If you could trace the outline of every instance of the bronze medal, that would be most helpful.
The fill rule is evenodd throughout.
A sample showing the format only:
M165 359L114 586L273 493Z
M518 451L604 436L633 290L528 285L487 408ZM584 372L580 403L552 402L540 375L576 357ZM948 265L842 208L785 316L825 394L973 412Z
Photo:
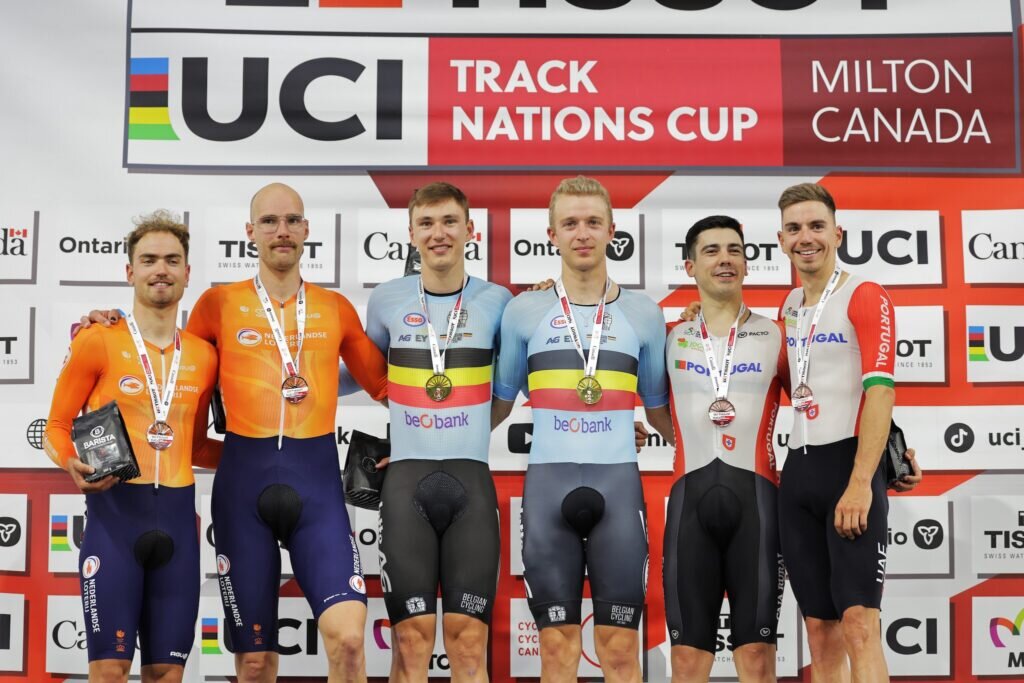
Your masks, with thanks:
M146 434L147 442L156 450L164 450L169 448L173 444L174 434L172 429L165 421L156 421L148 427Z
M814 401L813 393L807 384L802 383L791 393L791 403L794 410L798 412L806 412L812 405Z
M709 420L718 427L725 427L732 423L736 416L735 406L725 398L713 401L708 410Z
M282 384L281 391L283 397L291 404L298 404L309 394L309 388L308 384L304 378L298 375L292 375L285 379Z

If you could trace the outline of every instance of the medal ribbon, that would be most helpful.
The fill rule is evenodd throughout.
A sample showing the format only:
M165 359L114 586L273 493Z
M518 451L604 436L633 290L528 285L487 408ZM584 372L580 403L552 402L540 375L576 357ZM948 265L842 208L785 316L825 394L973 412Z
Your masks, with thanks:
M595 377L603 327L604 310L606 298L611 284L610 279L606 280L605 290L598 304L595 314L589 354L585 356L583 350L581 336L572 311L570 302L560 278L555 283L556 290L571 338L578 353L584 361L584 376L590 378Z
M809 357L815 329L820 320L826 304L836 287L843 271L837 267L833 273L816 306L811 320L811 324L803 347L799 344L799 340L807 310L803 307L798 316L796 356L798 381L797 385L806 384L809 373Z
M433 371L435 375L445 375L445 356L447 349L453 344L453 336L456 330L461 315L463 298L468 284L468 274L464 279L462 288L454 306L449 313L445 349L441 351L436 333L430 321L422 278L421 276L418 281L418 294L421 307L426 323Z
M162 397L160 396L154 370L147 351L137 323L131 312L124 317L141 362L156 422L167 422L169 411L174 393L181 356L180 332L175 329L174 344L174 352L169 373L168 373Z
M275 312L273 305L265 288L257 274L254 278L254 285L279 351L283 367L289 377L294 377L298 375L300 358L303 341L306 315L306 302L304 292L304 282L300 284L296 299L297 349L294 359L286 342L284 334Z
M730 329L728 339L720 370L715 355L712 341L702 312L698 314L698 318L703 347L716 400L725 399L728 393L733 358L735 349L739 323L744 314L746 309L745 305L741 303L738 315Z

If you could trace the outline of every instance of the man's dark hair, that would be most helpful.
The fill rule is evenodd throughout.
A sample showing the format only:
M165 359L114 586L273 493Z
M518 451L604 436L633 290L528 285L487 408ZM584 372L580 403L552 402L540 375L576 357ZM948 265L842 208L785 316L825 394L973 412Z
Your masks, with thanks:
M701 233L709 229L722 228L731 229L737 232L740 238L742 245L743 241L742 226L737 220L729 216L720 215L706 217L697 221L687 232L685 241L687 258L693 261L695 256L694 252L698 237Z

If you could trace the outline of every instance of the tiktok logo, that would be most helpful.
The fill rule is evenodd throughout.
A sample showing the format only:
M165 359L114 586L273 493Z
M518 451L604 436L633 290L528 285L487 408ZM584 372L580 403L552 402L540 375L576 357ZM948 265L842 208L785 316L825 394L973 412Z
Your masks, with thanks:
M973 431L968 425L961 423L953 423L945 432L944 438L947 448L956 453L963 453L969 450L973 445L976 438Z

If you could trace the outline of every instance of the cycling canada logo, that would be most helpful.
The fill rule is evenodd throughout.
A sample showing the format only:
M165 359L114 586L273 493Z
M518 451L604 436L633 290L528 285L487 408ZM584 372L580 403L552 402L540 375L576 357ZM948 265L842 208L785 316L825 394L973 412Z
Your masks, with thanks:
M245 346L255 346L261 343L262 339L262 335L256 330L249 328L242 328L236 333L236 338L239 343Z
M410 312L404 316L403 321L404 324L410 327L417 327L421 326L426 322L426 318L420 313Z
M118 385L121 392L128 395L136 395L143 391L143 383L136 377L130 375L126 375L119 379Z

